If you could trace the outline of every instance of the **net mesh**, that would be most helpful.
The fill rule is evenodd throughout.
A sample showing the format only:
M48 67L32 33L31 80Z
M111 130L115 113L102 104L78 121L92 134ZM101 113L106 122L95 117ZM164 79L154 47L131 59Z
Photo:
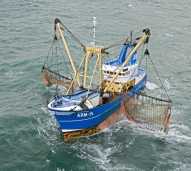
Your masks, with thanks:
M170 109L171 103L170 101L154 97L143 94L140 94L132 97L128 97L125 102L125 107L126 113L129 119L134 121L138 123L140 123L141 126L151 130L162 131L167 132L171 113Z

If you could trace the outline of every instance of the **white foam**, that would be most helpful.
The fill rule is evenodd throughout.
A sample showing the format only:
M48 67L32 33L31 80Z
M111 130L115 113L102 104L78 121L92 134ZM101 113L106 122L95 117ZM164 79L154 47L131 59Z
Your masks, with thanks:
M189 127L183 124L172 124L170 127L168 134L166 138L171 142L182 143L189 143L190 145L191 141L191 131Z
M159 88L158 85L155 84L155 83L148 81L146 83L146 88L149 90L154 90L158 88Z
M133 5L132 4L128 4L128 7L133 7Z
M169 37L173 37L175 36L171 33L165 33L165 36Z

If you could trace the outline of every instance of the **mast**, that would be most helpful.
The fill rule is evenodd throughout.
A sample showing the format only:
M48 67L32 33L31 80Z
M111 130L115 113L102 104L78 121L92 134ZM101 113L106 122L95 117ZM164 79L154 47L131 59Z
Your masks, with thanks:
M99 78L100 76L99 80L101 83L102 78L101 67L102 69L101 65L102 59L102 47L86 47L85 61L84 63L83 78L83 87L87 87L87 78L94 77L96 70L97 66L99 70L98 73L99 71ZM93 57L96 61L96 63L93 70L93 75L88 75L89 60L92 59ZM91 79L92 81L90 81L90 85L92 84L93 79Z
M74 77L77 73L77 70L75 66L74 62L69 49L67 42L63 34L62 30L64 30L63 26L61 31L61 25L60 25L61 23L59 19L55 19L55 31L57 31L57 29L60 36L64 46L65 51L69 59L72 69L74 73ZM78 84L80 85L79 79L78 75L76 79Z
M92 41L89 46L85 48L85 58L84 62L83 77L83 87L87 87L91 88L92 82L93 82L93 78L96 72L97 67L98 68L99 76L99 84L101 84L102 78L102 52L104 52L102 47L100 47L96 46L96 17L93 17L93 28ZM96 63L92 69L93 73L90 77L90 75L88 75L89 62L93 59L97 60L96 61ZM88 87L87 83L87 79L89 78L91 77L90 82Z

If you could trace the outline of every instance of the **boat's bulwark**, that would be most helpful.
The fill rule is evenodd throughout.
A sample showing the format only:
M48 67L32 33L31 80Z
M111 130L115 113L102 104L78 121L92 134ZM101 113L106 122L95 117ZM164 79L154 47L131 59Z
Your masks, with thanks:
M78 111L63 112L61 111L53 111L56 119L59 125L61 130L65 132L78 130L91 128L96 126L102 122L109 116L120 108L121 102L122 97L118 97L112 101L111 102L99 105L91 109Z

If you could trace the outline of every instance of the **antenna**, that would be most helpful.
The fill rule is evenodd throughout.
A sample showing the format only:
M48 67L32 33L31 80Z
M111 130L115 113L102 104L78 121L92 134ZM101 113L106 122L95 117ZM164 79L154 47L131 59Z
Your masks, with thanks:
M95 47L96 41L96 17L94 15L93 20L93 43L92 43Z

